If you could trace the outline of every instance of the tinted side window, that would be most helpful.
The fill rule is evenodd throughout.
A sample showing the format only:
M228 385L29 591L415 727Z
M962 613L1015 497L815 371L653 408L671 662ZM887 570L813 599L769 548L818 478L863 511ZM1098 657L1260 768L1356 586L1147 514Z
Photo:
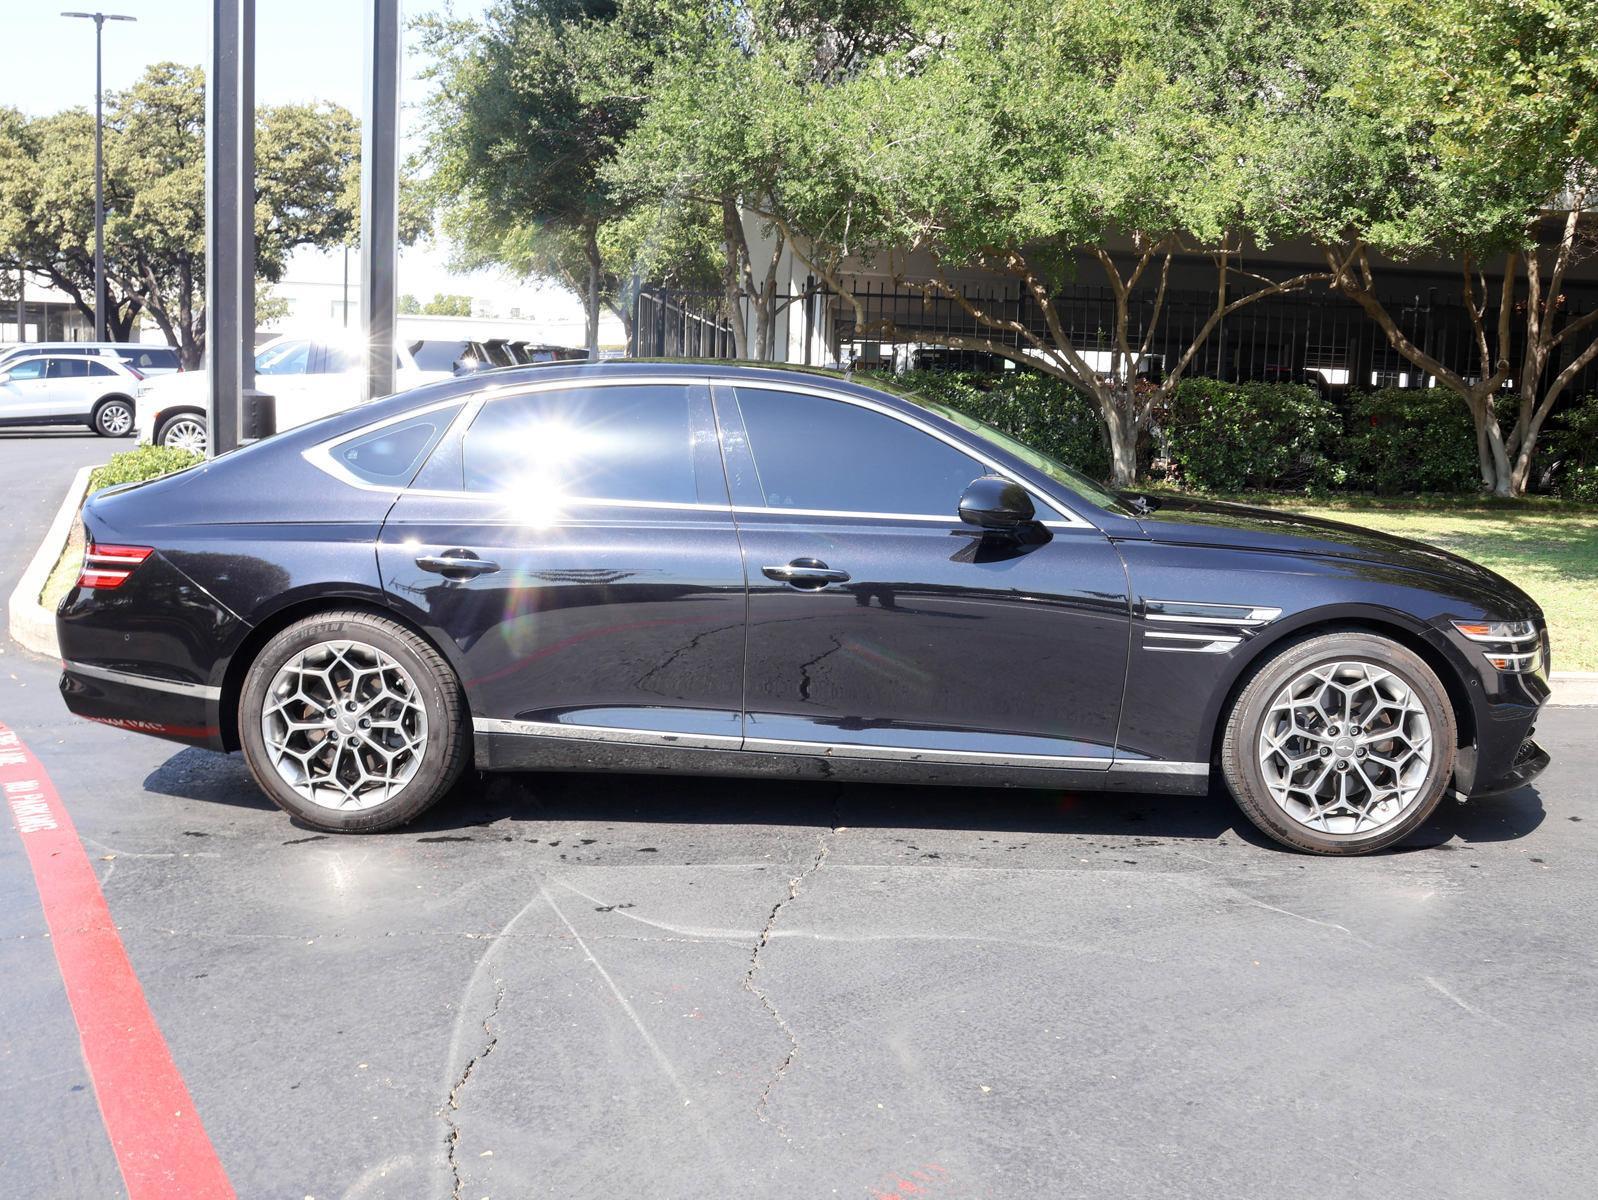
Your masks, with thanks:
M310 348L309 341L291 341L277 344L256 354L255 370L258 375L279 375L302 374L307 373Z
M575 388L532 393L490 401L476 419L462 442L467 490L503 492L556 500L562 497L696 503L688 388L676 384Z
M33 359L20 362L7 368L11 381L39 380L44 377L45 359Z
M429 340L417 340L410 345L410 351L418 369L431 372L455 371L462 361L470 353L471 343L463 340Z
M352 473L370 482L400 484L408 480L459 410L458 406L434 411L412 421L397 424L347 440L334 447L333 457Z
M94 359L86 360L87 371L90 376L115 376L116 372L104 363Z
M965 486L988 470L981 463L944 442L891 416L853 404L799 393L737 388L736 393L768 507L954 517Z
M48 360L47 377L51 379L73 379L82 378L87 375L87 360L80 357L61 357Z

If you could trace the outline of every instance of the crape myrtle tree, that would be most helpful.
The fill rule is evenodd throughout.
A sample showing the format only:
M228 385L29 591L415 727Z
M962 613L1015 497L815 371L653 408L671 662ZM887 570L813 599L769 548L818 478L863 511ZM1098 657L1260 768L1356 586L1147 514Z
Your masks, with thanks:
M1320 99L1301 62L1331 30L1322 6L1266 12L1245 0L1128 1L1111 6L1094 0L967 0L926 5L912 14L912 31L843 81L826 88L772 87L769 101L786 142L784 170L744 200L786 234L801 260L847 299L843 270L848 264L882 262L901 283L963 309L970 333L895 328L886 320L870 321L856 298L856 333L988 352L1062 378L1093 398L1104 423L1117 485L1136 482L1138 438L1219 323L1245 306L1326 278L1318 271L1276 280L1246 269L1243 251L1287 232L1275 194L1282 182L1260 164L1288 153L1279 143L1297 131L1289 117ZM1140 380L1164 311L1173 262L1183 253L1207 255L1215 267L1214 300L1191 340L1154 382ZM1103 278L1116 301L1108 338L1074 332L1057 296L1085 272ZM960 269L1006 273L1039 317L1023 321L1013 305L973 300L954 281ZM1131 296L1141 286L1152 298L1139 307Z
M1598 312L1569 313L1565 284L1570 268L1591 249L1598 143L1598 1L1578 0L1365 0L1342 46L1343 62L1328 54L1318 64L1343 81L1306 129L1297 167L1322 185L1294 197L1296 220L1321 243L1335 289L1355 302L1379 325L1396 352L1462 399L1473 415L1484 488L1500 496L1525 494L1542 425L1577 375L1598 356ZM1383 262L1440 253L1456 261L1473 336L1474 371L1453 370L1411 337L1379 292Z
M598 322L606 305L629 319L624 293L634 274L617 263L624 245L651 246L662 253L677 243L680 226L694 222L676 217L650 222L621 198L602 170L635 123L649 93L661 11L647 5L621 6L614 0L497 0L482 19L425 18L417 24L436 63L428 73L436 85L427 104L428 149L434 167L428 183L462 267L494 266L561 279L583 299L590 358L599 357Z
M154 321L189 369L198 366L205 350L204 276L204 98L202 73L196 68L168 63L152 65L128 91L109 95L105 122L107 331L116 340L129 340L142 313ZM67 294L86 317L93 319L93 117L77 109L32 119L10 110L0 112L0 271L33 271ZM332 247L351 237L357 223L359 131L349 110L328 103L262 107L257 115L256 272L268 284L280 280L291 252L301 245Z
M796 298L779 291L779 270L791 240L788 226L763 210L766 197L803 185L801 173L816 169L809 145L826 132L807 126L815 111L807 100L874 68L888 50L909 45L914 26L907 0L729 0L686 6L669 0L623 0L631 8L652 13L648 23L660 33L648 106L606 172L619 194L645 206L692 207L710 213L719 243L717 280L725 309L732 314L735 350L739 358L770 359L775 349L777 316ZM736 318L746 300L755 326L752 342L747 322ZM752 242L748 217L766 237Z

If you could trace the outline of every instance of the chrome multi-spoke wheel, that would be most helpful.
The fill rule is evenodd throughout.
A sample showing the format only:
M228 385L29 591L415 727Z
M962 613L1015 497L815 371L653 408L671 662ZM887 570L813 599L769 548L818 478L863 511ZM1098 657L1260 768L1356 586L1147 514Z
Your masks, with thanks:
M1422 793L1430 772L1433 737L1427 711L1407 682L1375 663L1339 660L1304 671L1279 690L1269 706L1258 736L1259 765L1271 796L1288 816L1315 831L1353 835L1379 828L1398 818Z
M1370 631L1350 630L1319 635L1289 644L1257 667L1243 685L1227 719L1219 757L1223 776L1242 810L1261 831L1290 847L1326 854L1359 854L1398 842L1428 818L1452 779L1459 738L1449 696L1436 671L1414 650Z
M281 665L268 687L260 719L262 737L272 768L298 795L318 805L340 811L362 811L393 799L415 776L424 761L428 740L428 718L418 685L403 665L377 647L355 640L329 640L305 647Z
M158 443L165 447L190 451L203 454L207 451L208 439L205 419L193 416L181 415L169 420L163 427L158 437Z
M127 435L132 429L134 418L132 408L123 400L109 400L102 404L95 412L95 428L102 436L113 437L121 437Z

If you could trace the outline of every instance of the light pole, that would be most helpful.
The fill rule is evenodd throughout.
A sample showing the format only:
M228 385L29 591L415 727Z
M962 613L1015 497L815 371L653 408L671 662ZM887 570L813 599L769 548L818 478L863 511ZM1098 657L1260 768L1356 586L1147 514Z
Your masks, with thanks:
M104 254L103 122L103 57L102 48L104 23L109 20L132 22L138 19L132 16L99 12L63 11L61 16L94 20L96 29L95 152L95 341L106 342L106 322L105 315L107 300Z

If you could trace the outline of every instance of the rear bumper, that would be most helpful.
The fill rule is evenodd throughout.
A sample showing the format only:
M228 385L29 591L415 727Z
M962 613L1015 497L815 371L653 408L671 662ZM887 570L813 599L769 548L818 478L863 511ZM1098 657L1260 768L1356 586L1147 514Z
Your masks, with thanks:
M196 746L220 750L223 746L219 715L221 688L158 678L85 663L64 660L60 686L63 699L70 712L85 719Z

